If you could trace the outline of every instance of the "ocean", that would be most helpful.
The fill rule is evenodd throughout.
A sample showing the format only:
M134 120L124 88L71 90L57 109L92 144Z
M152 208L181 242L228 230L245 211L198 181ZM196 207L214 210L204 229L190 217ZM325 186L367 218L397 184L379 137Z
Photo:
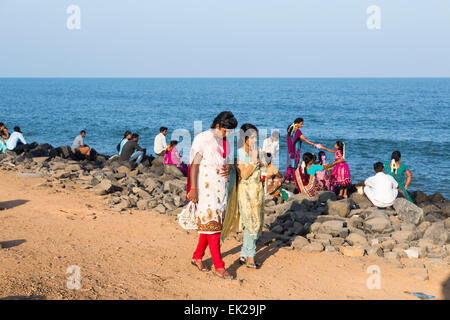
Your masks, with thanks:
M450 100L450 78L213 78L0 78L0 107L2 111L0 119L11 132L14 126L20 126L28 142L49 143L55 146L70 145L81 129L87 130L86 143L101 153L112 155L125 130L140 133L140 145L153 152L153 140L161 125L169 128L168 141L176 129L188 130L192 137L194 130L194 121L201 121L203 129L208 128L216 115L223 110L233 111L241 126L245 122L255 124L260 131L278 129L281 133L280 144L279 169L284 173L286 162L286 128L297 117L304 118L303 134L308 139L331 148L338 139L346 142L346 157L354 184L373 174L373 163L377 161L387 161L394 150L402 151L402 162L407 164L413 176L409 190L421 190L427 193L441 192L448 199L450 195L450 126L449 122ZM303 142L302 152L312 152L317 154L318 150ZM184 149L183 158L188 159L188 151ZM333 155L327 154L328 162L332 161Z

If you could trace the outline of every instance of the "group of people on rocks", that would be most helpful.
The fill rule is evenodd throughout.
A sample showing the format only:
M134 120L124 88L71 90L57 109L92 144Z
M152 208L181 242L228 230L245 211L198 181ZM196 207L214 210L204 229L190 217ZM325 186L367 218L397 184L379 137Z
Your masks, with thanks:
M225 269L225 264L221 257L220 245L232 231L243 231L243 241L239 262L249 268L257 269L261 265L255 260L256 242L262 230L264 216L263 211L264 193L276 194L283 182L295 183L298 191L312 197L318 190L331 190L336 192L340 198L346 198L350 195L348 190L352 183L348 164L345 159L345 143L341 141L336 142L332 150L319 143L314 143L304 137L301 131L304 122L302 118L297 118L287 129L288 158L287 169L285 178L272 164L272 155L278 153L277 144L280 133L270 136L268 143L264 143L263 150L257 149L258 129L252 124L246 123L241 126L236 158L230 159L230 146L226 137L239 125L232 112L224 111L215 118L210 129L195 136L190 152L190 157L188 170L187 199L195 205L195 216L199 240L190 263L201 271L209 271L202 260L206 249L209 245L214 266L213 273L221 278L230 279L234 277ZM376 175L356 185L362 187L367 198L377 207L386 207L391 205L397 196L398 188L405 193L405 197L411 201L406 190L411 181L411 173L405 164L400 162L401 157L400 152L395 151L390 162L373 164ZM300 154L302 142L335 154L334 162L327 164L325 151L318 152L318 159L311 153ZM264 182L269 187L264 190Z
M16 126L14 127L14 131L10 134L4 123L0 123L0 130L1 138L0 149L1 153L5 153L7 149L8 150L17 153L15 154L20 154L29 150L32 146L28 145L21 131L20 127Z
M304 123L303 118L297 118L287 129L287 165L286 176L282 175L272 163L279 153L279 132L275 131L264 141L262 151L257 148L258 130L253 124L245 123L240 127L237 152L237 156L232 158L227 136L239 125L231 111L223 111L214 119L210 129L199 134L195 137L190 150L189 167L183 163L175 140L166 145L167 128L162 126L154 142L154 151L157 156L163 158L163 164L176 166L188 178L186 196L189 201L195 204L195 216L199 238L191 263L201 271L209 271L202 261L206 249L209 245L214 267L214 274L220 277L229 279L234 277L226 270L221 256L220 245L232 231L243 231L243 242L239 262L249 268L257 269L260 265L255 259L257 239L261 233L263 225L263 206L265 194L278 195L284 182L295 183L298 192L313 197L319 190L329 190L337 192L339 198L346 198L350 195L348 190L352 183L349 167L345 159L345 143L341 141L336 142L332 150L319 143L314 143L305 138L301 130ZM374 206L382 208L391 206L400 191L408 201L412 201L407 191L412 176L407 166L401 162L401 155L399 151L394 151L390 160L384 163L378 162L374 164L375 175L357 184ZM117 147L118 155L122 161L134 162L137 167L144 158L147 150L139 145L139 135L127 130ZM10 135L3 123L0 123L1 151L10 150L18 153L25 152L29 148L18 126ZM72 152L89 158L93 150L83 142L87 132L83 131L73 140ZM327 163L325 151L319 151L318 157L308 152L301 155L302 142L306 143L334 154L334 162Z

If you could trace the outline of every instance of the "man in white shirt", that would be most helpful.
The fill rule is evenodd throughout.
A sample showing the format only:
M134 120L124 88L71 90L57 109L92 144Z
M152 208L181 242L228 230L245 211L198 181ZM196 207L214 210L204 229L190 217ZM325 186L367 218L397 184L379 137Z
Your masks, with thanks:
M384 165L380 162L374 163L375 176L369 177L365 181L362 185L364 185L364 193L371 202L377 207L381 208L385 208L393 205L394 200L397 198L398 192L398 184L392 176L384 173Z
M273 131L271 137L268 138L264 140L263 145L263 152L267 154L268 153L272 154L271 155L271 159L270 160L272 161L277 158L277 156L279 152L279 131Z
M22 153L24 151L28 151L26 147L27 143L23 136L21 131L19 127L15 126L17 127L14 127L14 132L12 133L7 141L7 149L13 151L14 151L18 154Z
M166 137L168 129L165 127L161 127L160 129L160 133L155 137L154 144L154 151L157 156L163 156L167 148Z

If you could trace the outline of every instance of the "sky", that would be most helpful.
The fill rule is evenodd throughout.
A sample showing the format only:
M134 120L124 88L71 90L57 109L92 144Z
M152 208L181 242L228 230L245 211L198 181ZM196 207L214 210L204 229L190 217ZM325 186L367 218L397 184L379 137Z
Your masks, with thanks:
M221 0L0 0L0 77L450 77L450 0ZM380 7L381 29L369 30L366 23L369 16L366 11L371 4ZM66 24L70 15L66 11L71 4L80 7L81 29L69 30Z

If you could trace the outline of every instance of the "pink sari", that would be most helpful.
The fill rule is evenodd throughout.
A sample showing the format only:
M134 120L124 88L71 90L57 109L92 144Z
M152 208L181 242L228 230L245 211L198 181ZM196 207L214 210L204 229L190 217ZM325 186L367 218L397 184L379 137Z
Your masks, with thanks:
M173 165L177 167L183 174L185 176L187 176L187 168L184 167L177 149L174 147L165 153L163 160L163 164L166 165Z

